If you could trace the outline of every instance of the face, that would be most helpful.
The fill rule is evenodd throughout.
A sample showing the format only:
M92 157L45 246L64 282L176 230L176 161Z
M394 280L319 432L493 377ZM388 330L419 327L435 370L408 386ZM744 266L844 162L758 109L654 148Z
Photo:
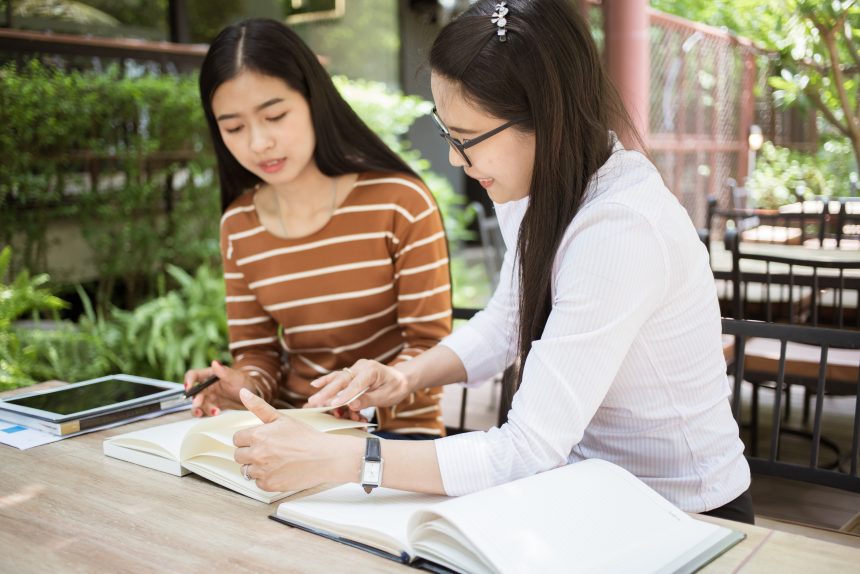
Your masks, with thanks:
M212 99L212 107L223 141L230 152L243 167L271 185L289 183L316 167L313 156L316 143L309 106L304 97L280 79L250 71L245 71L217 88Z
M514 125L465 150L472 165L470 167L454 146L449 146L449 160L452 165L463 167L466 175L479 181L494 202L503 203L524 198L528 195L534 163L535 151L535 138L533 133L523 133ZM507 120L494 117L472 104L465 98L459 85L434 72L431 76L431 88L439 117L453 137L465 143L505 124Z

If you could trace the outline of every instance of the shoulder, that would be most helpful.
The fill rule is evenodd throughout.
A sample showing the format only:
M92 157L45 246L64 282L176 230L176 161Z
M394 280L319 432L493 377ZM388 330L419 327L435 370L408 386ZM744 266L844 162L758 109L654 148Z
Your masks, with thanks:
M221 229L234 231L244 229L253 224L253 219L256 208L254 202L254 196L257 191L252 189L244 193L234 200L222 215L220 222Z
M353 193L359 202L391 202L406 208L414 215L429 209L435 209L436 204L432 194L424 182L419 178L411 174L401 173L365 172L359 175Z
M614 152L593 177L589 185L580 212L572 223L576 225L578 216L594 215L606 211L629 211L637 214L653 225L660 226L665 225L667 215L681 223L683 219L689 219L677 199L666 186L658 170L648 158L639 152L620 149Z

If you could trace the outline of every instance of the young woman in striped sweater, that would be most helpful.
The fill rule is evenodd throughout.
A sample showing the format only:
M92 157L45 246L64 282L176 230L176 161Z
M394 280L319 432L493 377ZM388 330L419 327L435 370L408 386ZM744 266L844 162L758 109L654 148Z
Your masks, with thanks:
M369 491L375 486L460 495L589 458L605 459L625 468L683 510L752 522L750 474L730 405L716 292L706 253L689 218L646 156L623 148L615 133L634 135L619 99L607 78L587 24L570 0L480 0L441 31L429 55L437 124L450 147L449 160L481 183L495 203L507 250L497 291L486 309L437 346L412 360L393 367L367 360L314 382L321 390L309 403L326 404L340 391L344 397L365 391L350 407L392 405L417 389L458 382L478 382L512 364L520 364L518 383L505 425L416 444L325 435L281 416L247 392L241 398L267 425L235 434L235 458L262 489L288 491L327 482L361 482Z
M217 364L191 370L185 376L186 387L215 374L220 381L194 397L194 416L216 415L221 409L241 407L238 390L247 388L270 403L286 402L299 408L314 391L309 382L366 358L391 366L412 359L450 333L451 305L447 245L439 210L431 193L416 174L363 123L339 94L315 55L294 32L274 20L254 19L224 29L211 45L200 71L200 93L218 161L222 200L221 244L232 367ZM433 387L411 393L393 405L363 412L377 421L380 434L392 438L435 438L444 434L439 403L440 389Z

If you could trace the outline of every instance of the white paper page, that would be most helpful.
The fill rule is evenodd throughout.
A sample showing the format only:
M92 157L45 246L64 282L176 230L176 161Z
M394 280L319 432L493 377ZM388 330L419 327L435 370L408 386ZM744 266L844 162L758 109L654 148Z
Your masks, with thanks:
M407 542L406 527L410 515L421 508L450 499L445 496L405 492L381 487L374 489L371 495L366 494L359 484L345 484L298 500L283 502L276 513L283 518L378 547L383 540L388 542L382 549L398 556L402 550L412 555L411 549ZM378 531L374 535L371 530Z
M502 573L541 572L657 572L686 550L719 531L721 527L693 519L672 505L625 470L604 461L591 459L442 503L431 511L418 513L410 522L410 539L416 540L422 532L421 522L439 516L449 523L436 528L450 528L451 536L468 539L478 549L489 570ZM415 542L416 553L423 556L425 545ZM425 549L434 553L432 541Z
M164 410L147 413L132 418L114 422L82 431L61 436L46 432L28 428L18 424L0 421L0 443L15 447L21 450L26 450L38 446L97 431L116 427L137 421L150 419L176 412L189 409L191 404L184 404Z
M202 455L193 457L182 463L186 468L204 478L249 497L267 503L287 496L293 492L267 492L257 487L255 481L246 481L241 474L241 467L232 458L226 458L219 455Z
M162 453L179 462L182 443L186 436L200 421L194 418L151 427L110 438L106 440L117 445L155 453Z

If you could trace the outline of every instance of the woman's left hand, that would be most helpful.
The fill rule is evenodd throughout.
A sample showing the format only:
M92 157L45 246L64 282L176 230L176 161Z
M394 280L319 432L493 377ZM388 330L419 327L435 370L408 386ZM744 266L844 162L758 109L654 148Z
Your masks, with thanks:
M257 416L264 424L260 426L239 431L234 434L233 441L236 448L233 459L241 465L248 465L245 471L263 491L294 491L309 488L327 482L335 482L344 477L337 476L337 469L344 464L337 459L346 452L343 447L350 446L349 440L355 437L340 437L316 431L307 425L282 415L273 407L246 389L242 389L239 396L246 408ZM353 466L358 467L361 445L356 443L357 452Z

